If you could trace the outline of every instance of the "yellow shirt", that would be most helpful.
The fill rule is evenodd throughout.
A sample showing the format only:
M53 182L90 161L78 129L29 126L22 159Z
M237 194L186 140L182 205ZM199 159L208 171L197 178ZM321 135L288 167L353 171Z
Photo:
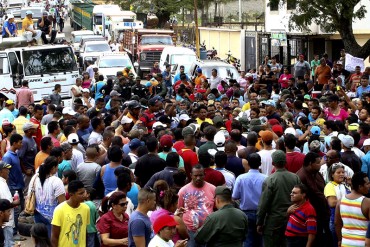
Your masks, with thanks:
M48 156L49 158L49 154L45 153L41 151L39 151L35 157L35 164L34 162L35 168L35 172L38 169L41 164L45 161Z
M33 26L34 22L33 24L33 20L26 17L25 17L22 22L22 31L26 31L24 30L30 26Z
M17 117L15 120L14 120L12 124L16 127L16 132L21 135L24 136L23 126L24 124L29 122L29 121L26 117L22 116Z
M250 109L250 102L247 102L247 103L243 105L242 110L242 112L244 112Z
M213 121L209 118L205 118L205 120L202 120L199 118L196 119L197 123L197 124L201 125L203 122L207 122L211 124L213 124Z
M88 206L82 202L78 208L73 208L68 205L67 200L59 205L55 208L53 218L51 224L60 227L60 232L59 237L58 246L63 247L86 247L86 237L87 227L90 223L90 210Z

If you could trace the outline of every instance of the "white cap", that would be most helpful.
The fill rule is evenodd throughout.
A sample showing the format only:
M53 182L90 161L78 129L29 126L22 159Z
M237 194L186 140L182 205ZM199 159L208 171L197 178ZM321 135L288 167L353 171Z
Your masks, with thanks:
M77 113L70 107L65 107L62 112L62 114L67 114L73 116Z
M368 139L366 139L363 144L363 146L370 146L370 138Z
M123 116L121 120L121 124L126 124L134 122L132 121L134 120L126 116Z
M68 137L68 143L73 144L78 144L79 142L79 138L77 134L75 133L71 133Z
M156 122L152 125L152 129L156 129L157 127L161 126L165 128L167 127L167 125L162 123L163 122L158 122L160 121Z
M179 117L179 121L183 120L187 121L191 118L186 114L181 114Z
M222 131L218 131L214 137L214 142L218 148L219 147L220 147L224 146L226 139L224 133Z
M88 88L84 88L80 91L90 93L90 90Z
M15 15L11 14L6 15L9 17L6 19L10 19L13 18L14 20L14 16Z
M296 131L293 127L289 127L285 129L287 130L284 131L284 134L291 134L296 135Z
M354 146L354 141L353 137L349 135L340 134L339 133L338 138L346 148L353 148Z

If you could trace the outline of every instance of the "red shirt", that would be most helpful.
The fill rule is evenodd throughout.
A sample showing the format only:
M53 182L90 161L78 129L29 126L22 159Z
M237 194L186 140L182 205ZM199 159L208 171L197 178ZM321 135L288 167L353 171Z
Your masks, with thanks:
M111 210L101 217L98 221L96 225L97 229L100 233L101 234L109 233L109 238L114 239L118 239L127 238L128 236L128 227L129 217L125 212L123 215L123 219L122 221L118 220ZM117 246L121 247L125 247L128 245L114 245ZM101 247L108 247L102 243L101 243Z
M182 149L178 151L178 153L183 159L184 161L184 166L187 176L189 180L191 178L190 174L193 167L194 166L197 164L198 164L198 158L196 153L192 150L185 148Z
M217 187L217 186L221 186L226 184L225 179L222 173L218 171L211 168L204 168L205 176L204 180L209 183L212 184Z
M33 117L30 119L30 123L31 122L34 124L38 125L38 128L37 128L35 136L33 136L37 145L39 150L41 150L41 146L40 148L42 136L41 123L40 121Z
M296 209L294 213L289 216L289 218L285 233L285 236L294 237L307 237L309 233L310 234L316 234L317 230L316 214L315 210L308 200L306 202L302 204L299 208Z
M181 141L176 141L173 146L173 148L177 149L176 150L176 151L180 151L181 149L185 148L185 145L183 140Z
M303 166L305 155L301 153L297 152L289 152L291 153L286 153L286 164L285 168L289 171L293 173L295 173Z
M156 121L154 113L151 113L148 108L147 110L145 110L142 116L139 120L142 121L143 125L148 128L148 133L151 133L152 131L152 127L153 125Z

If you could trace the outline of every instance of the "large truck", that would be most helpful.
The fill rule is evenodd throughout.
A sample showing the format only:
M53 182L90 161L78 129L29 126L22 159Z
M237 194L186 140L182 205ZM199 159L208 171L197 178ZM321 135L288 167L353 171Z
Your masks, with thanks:
M154 62L159 62L163 49L168 46L173 46L176 41L176 36L173 30L147 29L139 29L135 30L125 30L123 39L125 51L131 53L132 60L136 61L135 66L138 75L142 77L150 72L150 70L153 66Z
M75 84L75 80L79 75L77 64L72 47L67 45L42 45L44 46L23 47L11 48L0 50L0 79L1 83L0 90L0 95L9 99L16 100L16 92L22 85L22 80L28 80L29 86L33 93L35 101L40 101L43 97L51 94L55 84L60 84L62 87L61 96L64 98L70 98L70 87Z
M89 30L93 30L93 19L92 21L93 15L93 9L95 5L91 3L71 2L71 10L70 23L71 27L75 30L79 30L84 29Z
M93 34L100 34L100 36L103 32L103 16L104 14L113 13L121 10L119 6L117 5L109 5L103 4L105 5L94 5L92 15L93 29L91 30L95 33ZM108 29L106 25L104 28L107 29Z
M135 20L136 19L136 15L134 12L130 11L124 11L118 10L114 11L110 10L112 11L107 11L103 12L102 17L102 26L107 27L103 29L102 30L102 35L110 40L114 32L116 27L120 26L123 24L127 26L132 26L132 24Z

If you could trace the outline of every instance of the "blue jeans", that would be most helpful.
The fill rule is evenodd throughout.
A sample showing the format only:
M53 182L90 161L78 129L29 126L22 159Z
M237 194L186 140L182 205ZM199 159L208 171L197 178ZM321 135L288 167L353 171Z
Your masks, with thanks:
M167 90L167 97L168 95L170 99L171 98L173 97L172 93L173 95L173 90L172 86L166 86Z
M91 247L95 247L99 246L95 244L97 244L97 233L87 233L87 239L86 237L87 243L87 245L85 246Z
M13 228L11 226L7 226L3 228L4 238L5 242L4 247L12 247L14 246L13 233Z
M24 209L25 202L24 197L23 190L22 188L20 189L9 189L13 197L15 193L15 191L18 191L20 201L20 205L15 207L14 208L14 217L15 227L13 229L13 235L16 235L18 232L18 219L20 214Z
M195 232L188 230L189 239L187 243L187 246L190 247L205 247L205 245L199 244L196 242L194 238Z
M330 221L329 226L333 241L332 240L333 245L331 246L336 246L338 242L337 236L336 234L334 222Z
M46 226L48 231L49 237L51 237L51 221L50 221L37 211L35 209L34 218L35 223L42 223Z
M257 211L253 210L243 210L243 211L246 215L248 219L248 231L245 242L244 243L244 247L261 247L262 245L262 236L259 234L257 232L256 220L257 216Z

